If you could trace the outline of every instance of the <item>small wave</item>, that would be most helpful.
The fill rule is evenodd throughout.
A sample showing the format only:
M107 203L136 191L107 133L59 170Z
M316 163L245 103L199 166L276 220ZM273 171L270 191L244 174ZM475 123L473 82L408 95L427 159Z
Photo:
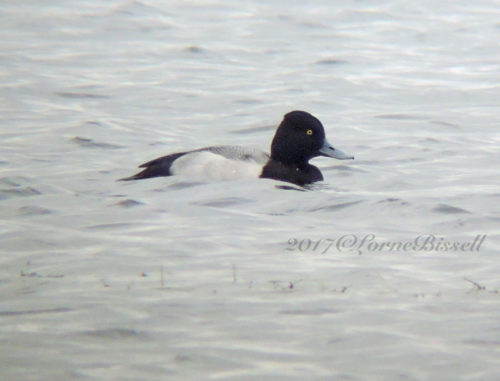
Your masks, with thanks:
M419 116L406 114L381 114L381 115L374 116L379 119L398 120L423 120L427 119L423 116Z
M270 131L275 129L275 127L270 125L268 126L254 127L236 130L235 131L231 131L232 134L251 134L257 132L266 131Z
M61 308L41 309L28 310L18 311L0 311L0 316L12 316L29 315L46 314L50 313L69 312L73 309L62 307Z
M396 203L402 205L409 205L409 203L398 198L388 198L378 201L378 203Z
M170 185L169 186L168 188L172 189L176 189L176 190L189 188L205 184L202 182L192 182L182 181L180 182L174 183ZM161 190L164 191L164 189Z
M445 204L439 204L439 205L433 208L432 210L439 213L448 214L471 214L471 212L461 208Z
M115 149L124 148L121 146L107 143L103 143L97 142L92 139L79 137L78 136L71 139L72 142L79 145L83 147L95 148L108 149Z
M228 197L226 198L222 198L217 200L201 203L197 203L198 205L214 207L223 207L243 204L253 202L253 200L245 199L246 198L232 197Z
M91 331L84 332L83 335L92 337L96 337L106 339L122 339L139 337L143 337L148 336L144 333L134 329L122 328L109 328L107 329L103 329Z
M28 186L28 187L12 189L8 189L0 190L0 200L5 199L7 199L13 197L25 197L39 195L43 194L40 191L33 187Z
M201 54L206 53L206 49L203 48L198 46L190 46L186 48L185 47L185 51L190 53L197 54Z
M341 203L323 206L322 207L310 209L309 211L313 212L322 210L326 210L333 211L342 209L347 208L351 206L356 205L363 202L363 200L359 200L357 201L356 201Z
M20 215L27 216L47 215L52 213L54 212L49 209L48 209L36 206L23 206L18 209Z
M120 206L125 208L129 208L141 205L144 205L144 203L131 199L127 199L114 204L115 205Z
M106 95L96 94L90 93L86 93L66 92L55 92L55 94L63 98L78 99L97 99L110 98L110 96Z
M347 61L330 58L326 58L328 59L323 59L316 62L316 64L321 65L338 65L345 64L349 63Z

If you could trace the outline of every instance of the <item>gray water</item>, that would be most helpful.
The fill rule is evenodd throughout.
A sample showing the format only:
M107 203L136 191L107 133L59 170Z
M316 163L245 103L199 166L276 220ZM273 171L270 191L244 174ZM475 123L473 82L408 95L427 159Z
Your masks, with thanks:
M500 9L497 1L345 1L245 1L19 1L3 0L0 6L0 214L0 380L368 380L496 380L500 372L500 216L499 157ZM167 153L217 144L241 144L267 150L281 115L294 109L308 110L324 123L328 139L338 148L357 156L355 161L341 162L326 158L313 159L326 179L306 192L280 189L274 180L241 180L218 182L172 177L125 183L115 179L133 174L137 165Z

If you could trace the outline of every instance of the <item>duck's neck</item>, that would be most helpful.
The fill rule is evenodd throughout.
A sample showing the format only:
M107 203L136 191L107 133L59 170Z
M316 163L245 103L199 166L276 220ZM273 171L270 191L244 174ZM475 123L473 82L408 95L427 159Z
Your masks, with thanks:
M271 156L271 161L278 163L284 166L292 168L296 168L300 170L304 170L308 168L310 165L307 160L297 160L297 157L292 157L294 158L283 156Z
M318 168L305 162L305 167L300 168L294 164L290 165L287 165L282 162L276 161L271 158L264 167L260 176L262 178L268 178L290 182L301 186L310 183L323 180L323 176Z
M296 150L292 152L287 146L276 144L272 144L271 151L271 160L282 164L286 166L291 167L302 169L306 169L309 165L308 160L309 162L310 157L304 153Z

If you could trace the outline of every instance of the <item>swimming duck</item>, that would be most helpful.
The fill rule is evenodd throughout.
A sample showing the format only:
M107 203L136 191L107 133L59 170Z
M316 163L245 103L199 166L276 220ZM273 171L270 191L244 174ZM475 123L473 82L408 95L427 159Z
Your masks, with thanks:
M212 146L189 151L174 153L155 159L138 166L144 170L132 176L120 179L124 181L137 180L163 176L184 175L200 178L209 177L221 179L230 179L245 176L249 174L256 177L273 179L293 183L301 186L323 180L322 172L316 167L309 164L309 160L318 156L325 156L342 160L355 158L333 147L326 139L323 126L317 118L304 111L293 111L286 114L277 129L271 144L271 154L249 148L238 146Z

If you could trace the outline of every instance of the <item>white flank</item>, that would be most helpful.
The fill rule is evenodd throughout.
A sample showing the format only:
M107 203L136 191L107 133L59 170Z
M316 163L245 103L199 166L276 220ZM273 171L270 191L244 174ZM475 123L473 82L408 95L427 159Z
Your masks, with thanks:
M229 159L217 154L207 151L201 151L187 154L174 161L171 167L171 171L174 175L178 175L210 180L229 180L243 178L257 178L260 174L262 170L262 165L252 161L244 161Z

